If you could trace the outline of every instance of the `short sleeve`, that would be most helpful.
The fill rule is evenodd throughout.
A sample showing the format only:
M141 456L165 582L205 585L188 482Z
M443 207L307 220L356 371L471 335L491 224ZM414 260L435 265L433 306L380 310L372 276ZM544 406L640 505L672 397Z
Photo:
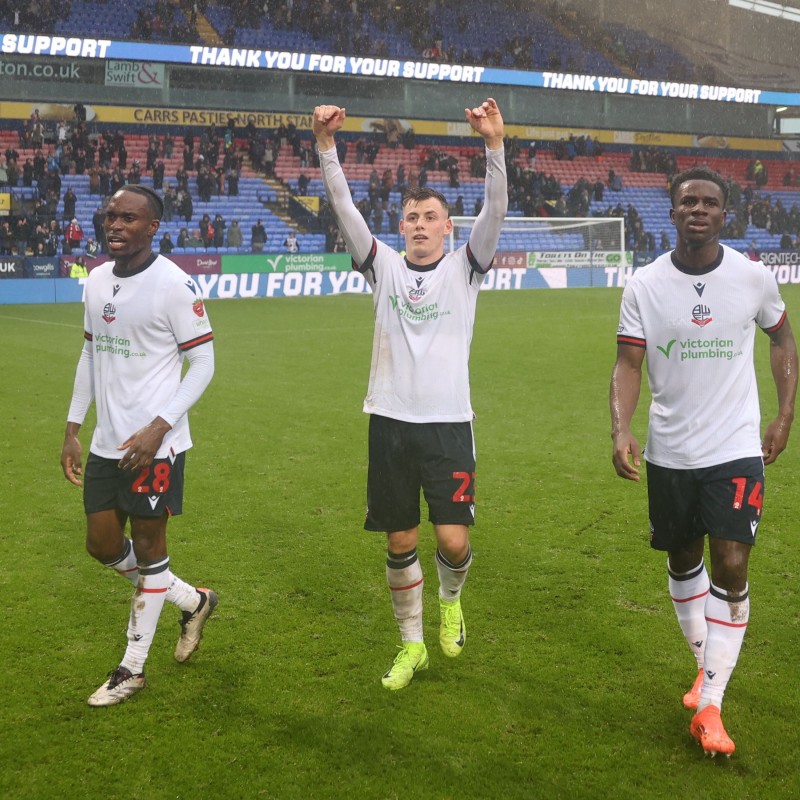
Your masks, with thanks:
M617 344L626 344L646 348L646 342L635 285L635 281L631 280L626 285L624 290L621 303L619 324L617 334Z
M183 280L174 284L171 289L167 307L167 311L169 322L175 336L179 349L184 352L197 346L213 340L213 333L207 311L199 287L187 274Z
M780 328L786 317L786 308L781 296L775 276L764 266L764 288L761 305L757 313L756 322L765 332L770 333Z

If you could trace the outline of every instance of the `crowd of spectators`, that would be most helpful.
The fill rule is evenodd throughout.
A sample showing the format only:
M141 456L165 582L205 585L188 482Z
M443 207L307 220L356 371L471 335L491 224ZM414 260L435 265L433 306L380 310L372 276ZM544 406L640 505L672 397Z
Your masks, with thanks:
M743 188L737 181L731 181L727 208L728 216L724 232L724 238L745 239L750 225L781 237L779 246L783 249L797 249L798 237L800 237L800 209L795 202L788 210L780 198L774 200L770 194L763 194L750 184Z
M211 124L196 140L193 131L187 131L183 139L183 160L173 176L167 178L165 161L173 158L174 141L172 136L150 136L143 165L136 157L130 160L122 128L90 136L85 117L85 108L78 102L71 120L62 120L49 127L35 109L19 130L19 149L34 153L21 164L19 150L9 146L0 157L0 186L33 188L31 208L10 217L0 227L0 254L52 256L80 249L91 255L107 251L102 224L108 199L123 185L140 183L144 174L150 174L155 189L163 192L164 220L171 223L177 216L190 225L194 212L193 196L209 203L214 196L237 196L243 159L235 143L235 123L232 118L223 130ZM203 247L241 247L241 232L236 221L229 226L218 213L213 220L200 219L194 232ZM99 199L92 221L94 236L85 234L76 216L78 197L71 185L61 195L64 175L88 175L88 194Z
M239 131L232 117L224 127L208 126L197 135L190 128L183 137L150 135L143 160L129 157L122 128L89 135L83 107L77 103L71 119L45 125L36 109L19 129L19 148L27 154L21 165L19 150L10 145L0 156L0 186L36 187L31 209L0 223L0 253L50 256L78 252L93 255L106 251L102 222L106 200L121 186L139 182L144 174L152 177L154 188L162 192L165 222L185 221L175 240L166 232L158 243L165 254L177 248L242 248L246 237L237 220L227 220L222 213L204 214L195 221L194 200L210 203L217 196L237 196L245 151L255 171L274 179L274 165L283 147L288 147L302 168L293 192L304 197L310 189L309 171L319 165L316 151L292 123L264 132L251 122ZM568 188L551 172L537 168L537 143L505 137L510 208L528 217L624 216L628 250L651 253L670 246L666 231L648 231L636 206L614 198L622 189L622 176L610 168L606 179L580 177ZM465 168L472 179L485 176L485 157L478 148L466 155L434 145L415 148L413 138L389 137L384 127L351 140L337 139L340 161L374 165L382 148L412 144L407 162L399 163L395 170L375 166L370 172L366 192L356 204L373 232L397 231L401 210L395 197L410 188L427 186L432 171L440 181L444 174L451 189L460 188ZM781 248L796 249L800 232L800 209L760 191L768 180L766 164L755 158L747 166L745 187L732 180L724 238L745 239L750 225L781 237ZM666 185L677 167L674 155L662 147L632 149L629 162L631 172L663 172ZM603 148L595 138L572 136L548 146L556 160L592 159L595 166L602 162ZM79 199L72 185L63 186L62 175L88 175L88 194L98 199L90 230L84 230L75 214ZM322 197L320 219L329 252L342 252L345 246ZM481 201L466 209L463 195L457 194L449 209L452 216L478 215ZM269 239L261 220L250 231L252 251L264 250ZM300 242L293 236L272 244L290 252L299 252ZM798 174L790 164L782 181L788 187L798 186ZM167 175L167 163L175 165L174 174Z
M387 3L381 0L241 0L233 5L216 0L153 0L138 7L130 31L131 40L194 43L204 40L198 29L199 16L218 6L229 12L216 32L228 46L236 45L239 30L275 31L275 46L286 47L279 37L286 33L302 33L317 43L320 51L379 57L396 56L456 63L571 72L595 72L598 58L619 76L652 77L654 70L667 80L725 84L727 79L711 58L692 64L668 43L631 26L606 24L593 10L552 0L523 9L516 0L505 0L496 10L497 20L504 19L502 39L484 47L471 32L477 5L465 5L463 0L442 0L428 4L411 4L409 0ZM54 32L58 22L70 19L74 8L71 0L38 0L28 5L0 0L0 19L6 30L39 33ZM101 21L96 29L86 29L85 35L104 35ZM261 46L270 46L269 38Z
M597 137L591 137L582 135L576 136L571 133L568 138L564 139L563 137L556 141L554 148L554 155L557 160L567 160L571 161L580 156L589 156L597 159L602 158L604 150L602 144Z
M41 0L31 3L12 2L12 0L0 0L0 17L6 30L15 33L45 33L54 32L57 22L68 17L71 12L71 0Z
M400 36L406 45L405 57L446 62L574 72L586 70L585 53L593 51L618 66L620 75L639 74L663 63L668 80L713 82L716 76L713 64L694 65L675 55L669 46L642 34L641 39L646 45L630 46L615 27L603 24L596 18L554 0L524 12L511 0L500 14L513 15L515 24L501 40L483 47L470 38L470 20L475 11L459 0L441 0L432 4L414 4L412 12L408 2L387 3L382 0L322 0L321 4L315 0L243 0L229 6L229 24L218 33L226 45L235 46L239 30L274 30L278 36L287 32L299 32L319 42L322 49L336 53L384 57L397 54L390 45ZM181 0L180 9L166 0L158 0L139 9L130 37L138 40L167 39L178 42L197 41L196 18L208 9L208 0ZM545 40L531 15L538 15L566 41L581 42L580 48L560 48Z
M677 162L675 156L664 148L651 146L646 148L634 149L631 153L629 168L632 172L651 173L662 173L666 175L672 175L678 172Z
M156 2L145 5L137 9L137 15L130 32L131 39L143 41L158 40L164 40L181 43L195 43L198 39L196 28L198 2L181 3L187 13L182 13L176 5L166 0L156 0Z

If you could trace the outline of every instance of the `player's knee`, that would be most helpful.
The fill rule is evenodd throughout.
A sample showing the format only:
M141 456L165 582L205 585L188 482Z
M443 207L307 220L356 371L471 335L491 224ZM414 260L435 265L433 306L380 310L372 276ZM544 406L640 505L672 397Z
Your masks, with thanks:
M406 553L416 548L418 541L418 528L414 528L409 530L395 531L387 533L387 550L391 553Z
M712 580L713 584L723 590L731 592L744 590L747 582L748 553L736 549L727 551L720 555L718 554L712 566Z
M437 543L440 550L445 557L452 563L460 563L467 555L469 551L469 529L467 526L455 525L442 525L436 527Z
M103 563L108 563L120 558L124 555L123 551L117 552L119 548L114 546L109 546L109 543L91 536L87 536L86 541L86 549L89 555L95 559Z

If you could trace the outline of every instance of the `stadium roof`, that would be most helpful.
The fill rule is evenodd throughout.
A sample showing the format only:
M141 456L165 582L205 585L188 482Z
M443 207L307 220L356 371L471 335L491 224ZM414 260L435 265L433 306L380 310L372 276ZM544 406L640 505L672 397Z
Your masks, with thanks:
M800 22L800 5L775 3L768 0L729 0L730 6L753 11L776 17L781 17L794 22Z

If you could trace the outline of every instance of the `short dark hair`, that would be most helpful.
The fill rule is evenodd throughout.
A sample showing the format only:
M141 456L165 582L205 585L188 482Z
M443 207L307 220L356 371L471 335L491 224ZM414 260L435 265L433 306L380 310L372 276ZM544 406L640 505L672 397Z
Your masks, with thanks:
M417 187L418 188L410 188L405 191L402 197L402 209L409 203L419 203L427 200L434 199L440 202L449 216L449 209L448 202L445 196L434 189Z
M717 172L706 166L695 166L674 175L670 183L670 200L674 208L676 194L682 184L692 180L701 180L711 182L717 185L721 190L723 197L723 209L727 204L729 193L729 186L728 181Z
M144 196L147 200L154 217L160 221L163 216L163 201L155 191L146 186L138 184L127 184L118 191L125 191L135 193Z

